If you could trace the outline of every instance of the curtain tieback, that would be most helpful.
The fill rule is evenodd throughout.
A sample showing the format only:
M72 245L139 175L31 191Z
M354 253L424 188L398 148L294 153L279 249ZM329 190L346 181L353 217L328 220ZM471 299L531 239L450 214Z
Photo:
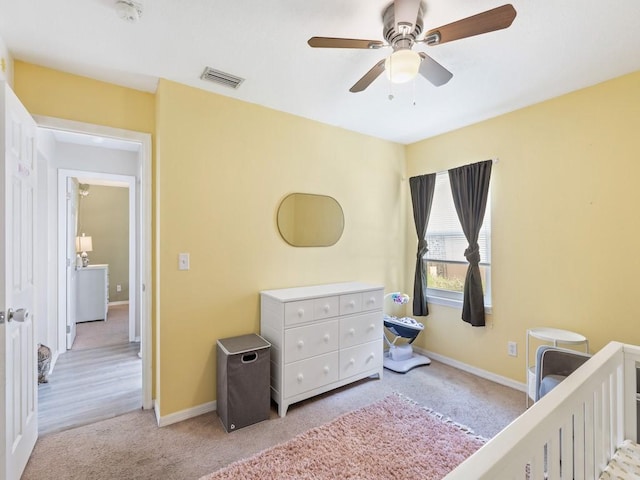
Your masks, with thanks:
M418 247L417 256L418 260L422 260L428 251L427 245L426 241L423 240L418 243Z
M465 257L469 263L469 264L474 265L478 265L480 262L480 250L478 244L473 244L475 245L470 246L466 249L464 253Z

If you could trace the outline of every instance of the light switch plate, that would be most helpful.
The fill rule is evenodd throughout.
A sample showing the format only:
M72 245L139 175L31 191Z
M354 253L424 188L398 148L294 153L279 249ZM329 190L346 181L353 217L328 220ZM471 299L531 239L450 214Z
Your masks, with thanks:
M189 253L179 253L178 258L178 269L181 270L189 270L190 268L190 258Z

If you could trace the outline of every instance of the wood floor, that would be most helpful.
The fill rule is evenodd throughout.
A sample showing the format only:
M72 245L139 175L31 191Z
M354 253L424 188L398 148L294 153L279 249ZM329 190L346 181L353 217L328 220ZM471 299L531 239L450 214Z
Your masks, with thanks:
M95 342L93 348L73 349L68 351L60 356L49 379L49 383L40 384L38 393L39 403L38 409L39 433L41 435L95 422L141 408L142 404L142 381L141 360L138 355L140 343L122 342L115 344L105 336L106 345L100 346ZM96 322L96 328L101 327Z

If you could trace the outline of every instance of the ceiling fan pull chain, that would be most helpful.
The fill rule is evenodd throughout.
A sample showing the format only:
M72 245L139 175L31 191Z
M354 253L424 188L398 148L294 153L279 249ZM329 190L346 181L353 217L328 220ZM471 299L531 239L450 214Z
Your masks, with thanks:
M416 82L415 77L412 82L412 93L413 103L412 101L414 108L416 105L416 99L415 94L416 90L415 86Z

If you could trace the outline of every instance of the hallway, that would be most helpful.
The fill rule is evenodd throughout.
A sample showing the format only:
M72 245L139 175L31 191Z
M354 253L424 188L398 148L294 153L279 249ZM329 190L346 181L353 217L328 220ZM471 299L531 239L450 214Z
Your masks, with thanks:
M95 422L141 408L142 404L142 383L141 360L138 355L140 344L135 342L128 342L128 305L110 306L107 321L88 322L77 325L77 336L72 349L59 357L53 372L49 377L49 383L40 384L38 394L39 406L38 410L39 434L41 435Z

